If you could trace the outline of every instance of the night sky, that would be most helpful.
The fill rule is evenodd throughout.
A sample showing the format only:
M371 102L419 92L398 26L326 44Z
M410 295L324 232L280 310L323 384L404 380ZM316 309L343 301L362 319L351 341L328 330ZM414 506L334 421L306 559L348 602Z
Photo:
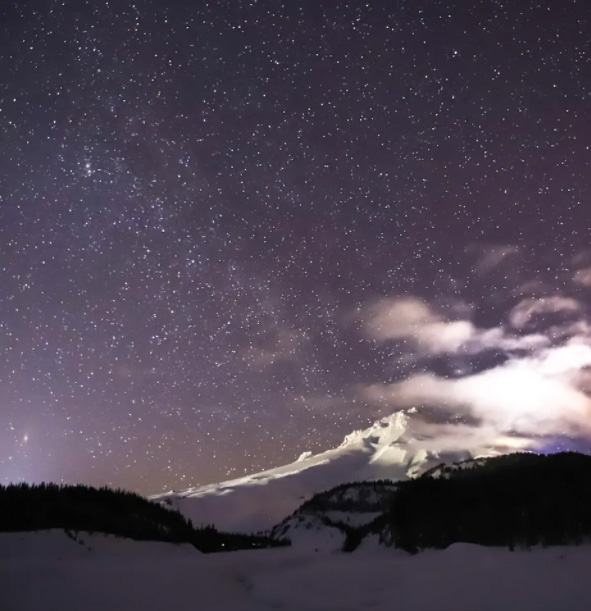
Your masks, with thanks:
M0 481L58 481L121 486L147 493L226 479L292 461L304 450L320 451L338 443L344 435L402 407L418 406L434 435L526 439L546 450L591 448L591 323L591 94L591 4L586 0L487 0L463 1L195 0L6 0L0 4Z

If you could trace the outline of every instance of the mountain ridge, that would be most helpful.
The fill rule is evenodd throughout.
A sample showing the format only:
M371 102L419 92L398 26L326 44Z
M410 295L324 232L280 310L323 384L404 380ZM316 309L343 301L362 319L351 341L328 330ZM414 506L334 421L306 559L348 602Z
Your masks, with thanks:
M237 532L267 531L291 514L308 498L346 482L384 480L399 481L414 477L443 462L457 462L482 454L482 450L441 451L425 448L422 440L421 427L424 422L415 408L404 411L399 411L378 420L366 429L359 429L347 435L339 446L317 454L304 453L296 460L289 464L233 480L150 496L151 500L168 504L178 510L197 525L213 524L216 528ZM490 448L490 454L498 453L497 449Z

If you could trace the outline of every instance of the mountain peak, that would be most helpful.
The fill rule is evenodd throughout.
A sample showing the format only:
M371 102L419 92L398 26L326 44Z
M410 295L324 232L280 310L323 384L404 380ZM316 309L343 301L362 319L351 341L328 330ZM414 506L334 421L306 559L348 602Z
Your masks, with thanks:
M172 505L196 524L214 524L217 528L238 532L258 531L271 528L296 510L304 501L316 494L348 482L385 480L398 481L414 477L443 462L453 462L474 456L469 449L459 451L434 443L426 444L424 432L421 428L424 424L416 409L394 412L376 421L368 428L355 431L345 437L341 445L318 454L304 453L292 463L238 479L189 489L181 492L156 495L152 499Z
M366 429L361 429L354 431L346 436L340 446L341 448L362 443L370 444L372 446L384 446L400 441L408 429L410 414L416 413L416 409L413 408L409 410L396 412L378 420L372 425Z

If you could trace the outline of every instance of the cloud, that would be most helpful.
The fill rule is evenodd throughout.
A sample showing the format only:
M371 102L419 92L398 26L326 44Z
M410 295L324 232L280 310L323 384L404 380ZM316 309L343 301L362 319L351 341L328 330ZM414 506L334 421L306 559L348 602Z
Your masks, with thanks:
M461 352L471 355L487 349L499 348L506 351L521 350L529 350L547 345L549 341L545 336L538 334L519 336L510 336L502 326L489 329L478 329L470 320L457 320L449 321L444 319L425 303L415 298L392 298L382 300L371 308L364 327L367 334L378 343L390 340L401 340L410 342L419 353L425 356Z
M377 341L396 340L411 340L422 349L432 353L453 352L473 337L474 332L472 324L468 321L444 321L438 316L422 301L412 298L404 299L387 299L382 301L375 306L366 327L368 334Z
M522 329L537 316L547 314L562 312L579 313L581 310L581 304L573 298L556 295L552 296L522 300L519 304L512 309L509 316L509 320L512 326L517 329Z
M510 360L502 365L464 378L450 379L439 377L431 373L416 375L404 381L388 385L376 384L368 386L364 392L365 399L396 409L417 406L432 406L453 414L463 414L477 419L483 427L495 431L497 436L515 433L522 435L580 434L591 435L591 401L582 388L588 377L586 369L591 367L591 347L582 345L569 345L561 347L546 349L537 356Z
M511 257L520 253L519 247L512 245L491 245L486 247L479 247L481 254L474 267L475 271L481 274L486 274L491 272L497 268Z
M574 282L582 286L591 287L591 267L586 267L588 268L584 268L576 270L573 278Z
M465 346L465 351L470 354L475 354L487 349L500 349L507 352L520 351L530 351L544 347L550 344L549 340L544 334L531 334L519 336L509 335L504 327L495 327L490 329L474 329L474 333L471 339Z
M542 441L526 436L500 434L494 427L486 425L474 426L458 423L449 424L434 423L415 418L413 422L413 434L419 438L413 444L415 448L443 454L447 452L456 454L462 451L466 451L475 456L507 453L522 450L533 450L542 446Z
M527 280L517 285L511 292L514 297L523 297L528 296L534 298L540 298L554 292L552 285L539 278Z
M413 366L396 370L395 375L410 370L411 377L391 383L366 383L357 387L358 402L382 414L415 406L427 418L418 423L415 432L417 445L436 451L452 451L496 448L500 451L543 447L547 440L556 436L591 439L591 324L586 318L584 305L571 295L552 292L546 286L545 295L531 295L505 310L503 319L492 327L479 327L473 321L475 307L449 309L444 298L437 300L442 309L412 296L386 298L360 309L362 331L377 343L395 342L391 348L400 352L397 363L409 358ZM485 266L489 270L500 264L501 251L493 251ZM586 281L586 274L577 275L579 285ZM457 362L477 365L456 367ZM391 379L392 372L384 371L384 377ZM449 378L442 371L454 371ZM591 267L581 271L589 271L591 287ZM535 323L536 333L529 331ZM492 359L491 350L499 357Z

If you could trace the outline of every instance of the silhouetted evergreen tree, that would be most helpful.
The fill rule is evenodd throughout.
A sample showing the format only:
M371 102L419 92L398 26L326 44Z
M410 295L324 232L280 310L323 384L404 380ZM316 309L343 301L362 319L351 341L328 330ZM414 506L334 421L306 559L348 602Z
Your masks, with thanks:
M139 540L146 540L191 543L202 552L227 551L285 545L285 541L276 541L266 536L226 533L221 533L211 526L197 529L177 511L146 499L136 494L122 490L112 490L106 487L98 489L82 485L73 486L50 484L29 485L24 483L0 487L0 532L8 532L58 528L70 531L86 531L117 535Z
M516 546L529 547L535 545L577 544L591 539L591 456L574 453L564 453L545 456L521 453L479 461L473 468L445 468L437 470L438 478L430 475L401 483L384 520L373 525L373 532L380 532L392 544L412 552L429 547L442 548L459 541L490 545Z

